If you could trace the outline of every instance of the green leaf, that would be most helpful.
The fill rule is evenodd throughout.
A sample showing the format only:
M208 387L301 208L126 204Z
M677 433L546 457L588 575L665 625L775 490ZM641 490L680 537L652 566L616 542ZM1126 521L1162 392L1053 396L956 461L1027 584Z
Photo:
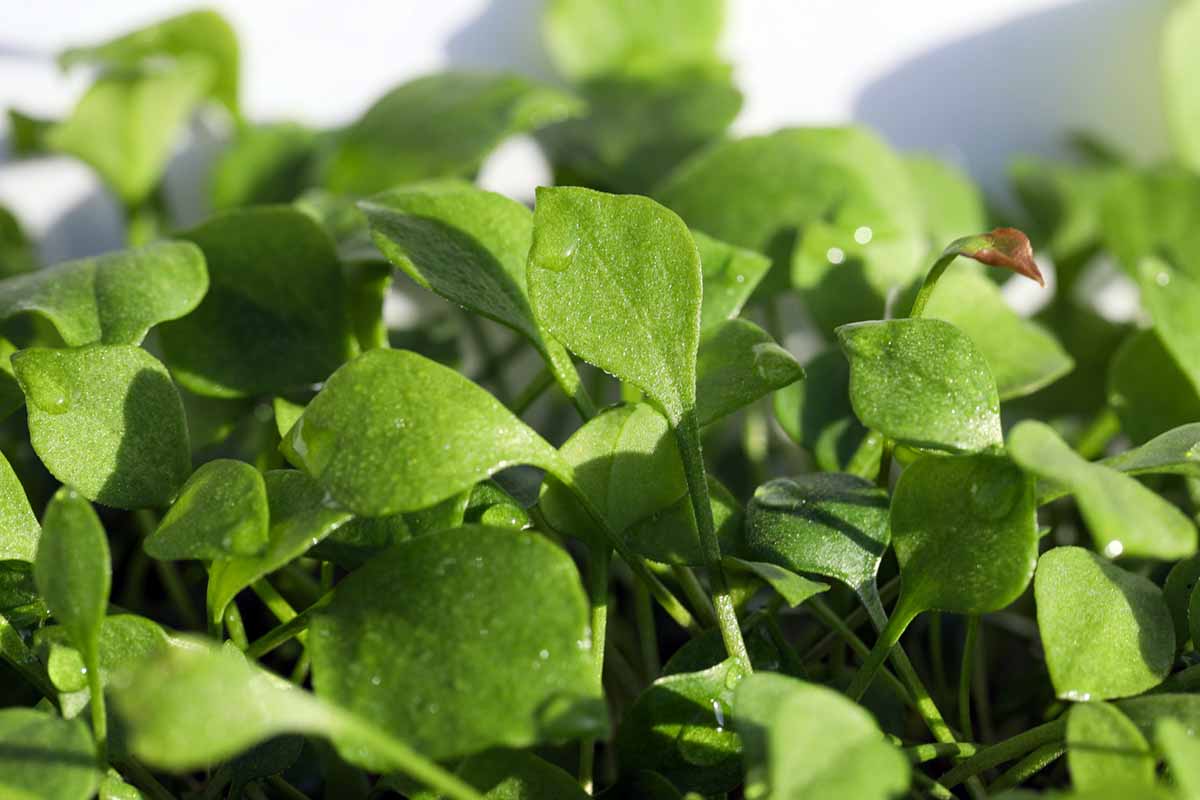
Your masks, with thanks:
M563 464L556 451L482 388L450 369L409 351L372 350L355 359L332 375L285 437L282 447L289 460L319 481L338 503L363 516L381 516L427 508L460 492L509 465L528 464L553 470Z
M1173 4L1163 25L1160 55L1161 63L1164 111L1173 151L1182 162L1193 169L1200 168L1200 136L1196 131L1200 123L1200 102L1192 88L1191 79L1200 65L1197 55L1196 43L1200 40L1200 3L1189 1Z
M585 0L554 0L547 4L543 24L546 45L558 69L568 78L574 81L612 73L655 74L668 73L678 68L713 61L724 20L724 4L718 0L653 0L644 3L636 0L596 3Z
M988 220L983 197L979 189L965 173L945 162L928 155L911 155L904 158L904 165L924 219L924 224L931 250L938 250L946 243L985 229Z
M249 464L231 459L219 459L202 465L188 480L155 531L146 538L142 546L151 557L162 560L210 560L232 556L251 556L262 552L268 541L268 505L266 488L261 474Z
M1027 211L1031 235L1063 271L1061 278L1070 278L1095 250L1105 230L1102 215L1112 171L1106 168L1057 162L1038 157L1020 157L1013 162L1009 170L1016 194Z
M1200 593L1194 587L1188 603L1188 610L1187 614L1188 618L1190 635L1193 643L1200 641Z
M1103 243L1129 275L1142 283L1141 264L1143 259L1156 260L1164 256L1189 259L1187 266L1195 268L1194 257L1200 244L1200 235L1193 222L1200 200L1200 178L1193 171L1178 163L1166 163L1141 170L1125 169L1112 176L1102 196L1102 223Z
M745 529L747 551L758 560L778 564L794 572L808 572L836 579L855 591L868 607L882 612L875 582L877 570L890 541L887 492L856 476L836 473L815 473L796 477L774 479L758 487L748 506Z
M975 451L1002 444L997 387L985 360L966 335L949 323L931 319L903 319L859 323L840 327L836 333L850 363L850 399L855 412L863 424L899 442L919 447L964 451Z
M1088 791L1117 786L1125 787L1126 791L1136 794L1139 787L1152 786L1155 781L1155 760L1148 743L1137 727L1114 706L1102 702L1078 703L1070 708L1067 721L1067 758L1073 786L1077 790Z
M15 800L90 800L98 788L101 777L95 766L94 746L86 727L80 721L66 721L44 712L25 708L0 709L0 793Z
M227 149L220 153L213 167L209 189L213 209L220 210L262 204L290 202L301 194L309 183L309 173L316 153L317 135L311 130L293 122L245 126L239 130Z
M1163 587L1164 599L1170 611L1173 621L1177 648L1182 648L1190 638L1189 619L1189 605L1195 589L1200 580L1200 555L1195 555L1189 558L1181 560L1174 565L1169 572Z
M702 333L696 361L697 383L697 415L700 425L707 425L777 390L804 378L804 370L790 353L779 345L762 329L747 320L730 319Z
M776 420L791 439L808 450L822 471L837 472L846 468L867 432L854 416L849 396L849 363L839 348L833 347L818 354L805 364L806 379L792 384L777 391L772 399Z
M941 276L922 316L949 322L966 334L986 361L996 382L999 398L1005 400L1030 394L1055 381L1073 369L1075 363L1055 338L1038 323L1025 319L1011 309L994 283L978 271L955 269Z
M1130 475L1157 474L1177 474L1200 479L1200 423L1190 423L1171 429L1136 447L1105 459L1102 463L1108 467Z
M1147 736L1152 736L1156 725L1164 720L1173 719L1193 731L1200 727L1200 694L1151 693L1144 696L1122 700L1115 705Z
M746 768L746 792L756 797L857 798L864 800L886 800L908 789L910 769L906 757L886 741L869 712L828 688L775 674L759 672L746 679L738 686L735 699L736 726L744 745ZM801 751L806 755L802 760L795 757Z
M265 549L258 555L229 556L214 560L210 568L207 596L210 622L215 625L221 621L226 607L240 591L261 578L285 566L352 518L350 513L326 501L324 494L307 475L293 470L275 470L265 474L263 478L269 510L270 525Z
M709 795L731 790L742 781L741 743L733 728L734 690L747 673L737 659L728 659L702 672L674 674L657 680L641 694L623 719L615 743L622 771L628 775L643 770L651 770L682 786Z
M1193 797L1200 796L1200 746L1193 732L1176 720L1168 718L1157 722L1154 729L1155 744L1167 764L1174 782L1184 797Z
M333 191L364 195L399 185L434 177L470 176L494 147L512 135L529 132L579 112L579 101L557 89L511 74L448 72L419 78L395 88L378 100L361 118L339 134L322 168L323 185Z
M703 294L701 312L701 334L728 320L736 318L770 267L770 260L760 253L727 243L693 230L692 235L701 257Z
M71 642L83 655L83 664L90 670L99 670L101 629L105 617L111 585L111 563L107 536L91 504L71 489L64 487L55 494L46 510L34 570L36 584L51 613L67 632Z
M72 486L87 498L108 506L131 509L166 506L190 473L190 451L182 402L165 368L153 356L138 347L126 345L95 345L73 350L29 349L13 355L13 367L27 400L30 440L41 461L59 481Z
M52 324L66 345L75 346L97 343L112 344L139 344L152 326L187 315L198 305L209 287L203 254L193 244L182 242L160 242L140 248L67 262L0 281L0 319L6 320L23 313L37 314Z
M99 789L99 800L145 800L144 795L134 786L125 782L118 772L110 767L108 772L101 782Z
M978 614L1001 610L1022 595L1034 573L1038 541L1034 483L1005 457L981 454L961 456L924 456L905 468L894 489L890 518L892 542L900 568L903 589L894 615L898 617L933 609L964 614Z
M1200 324L1194 311L1200 304L1200 274L1193 274L1157 258L1144 258L1138 262L1136 274L1143 304L1155 322L1155 331L1167 351L1175 360L1179 368L1188 378L1194 388L1200 392ZM1200 263L1195 268L1200 270Z
M277 397L272 399L272 405L277 431L281 439L286 437L293 426L302 414L306 406L301 403L296 403L282 397Z
M56 124L47 132L46 141L52 150L76 156L91 166L115 192L126 207L131 208L143 203L161 180L182 128L211 87L214 75L211 66L202 60L183 59L173 63L157 64L142 69L105 73L93 83L66 120Z
M887 291L907 284L918 275L927 245L922 229L920 206L909 182L904 163L876 135L860 128L790 128L767 135L721 143L706 149L680 166L655 194L695 228L730 243L765 253L772 258L775 274L760 287L760 294L778 292L787 284L792 265L793 247L801 230L811 242L816 259L803 259L791 279L821 327L831 329L842 322L881 317ZM848 259L833 266L827 257L835 247ZM819 220L824 228L819 245L812 229Z
M83 63L110 69L129 69L163 57L201 60L208 64L213 76L210 94L236 115L238 111L239 53L236 34L228 22L214 10L199 10L173 16L100 44L71 48L60 54L59 61L64 68Z
M40 527L31 507L23 486L6 458L0 452L0 561L13 560L34 562L40 531Z
M772 563L764 562L748 561L731 556L723 556L723 562L726 566L742 572L756 576L768 585L786 602L788 607L797 607L811 597L829 590L828 585L802 577L794 572Z
M593 674L587 605L575 566L566 553L535 534L470 525L433 536L412 539L377 557L337 585L333 602L313 619L309 641L316 693L410 743L415 749L436 760L462 756L495 746L523 747L540 742L603 734L607 722Z
M1135 695L1157 686L1169 671L1176 648L1171 616L1158 587L1145 578L1123 570L1091 552L1077 547L1059 547L1046 552L1039 560L1035 580L1037 618L1052 683L1059 697L1076 701L1099 700Z
M1122 430L1136 443L1144 442L1169 429L1200 419L1200 393L1167 350L1158 334L1152 329L1136 331L1125 340L1109 363L1107 375L1107 402L1119 415Z
M1104 465L1089 463L1077 454L1047 425L1028 419L1017 425L1010 433L1008 446L1013 459L1029 473L1061 485L1073 494L1098 549L1111 559L1123 555L1173 560L1196 553L1197 537L1195 526L1177 508L1132 478Z
M49 612L38 592L33 576L32 556L29 560L0 560L0 616L19 629L27 629L40 628L49 616Z
M626 533L626 543L632 550L660 563L689 566L705 566L706 560L700 541L693 503L687 492L683 496L665 508L633 523ZM743 515L741 502L713 477L709 476L707 482L709 501L717 538L723 553L742 553L745 549L742 539Z
M497 749L484 752L466 759L456 770L456 774L466 782L480 791L489 800L585 800L591 796L580 788L578 781L572 775L529 752Z
M205 251L211 285L207 296L191 315L161 327L162 348L174 375L186 389L202 395L228 397L278 393L320 382L354 353L354 344L344 305L345 288L333 242L310 216L292 207L273 206L223 213L183 235Z
M557 185L583 185L615 192L650 194L681 162L722 137L742 107L742 95L733 82L730 68L722 63L678 69L668 74L650 76L615 74L593 77L575 87L587 107L586 113L542 129L537 135L555 169Z
M0 205L0 276L8 277L32 271L38 267L37 258L34 246L16 218L8 209ZM10 148L13 144L12 138L15 134L10 123Z

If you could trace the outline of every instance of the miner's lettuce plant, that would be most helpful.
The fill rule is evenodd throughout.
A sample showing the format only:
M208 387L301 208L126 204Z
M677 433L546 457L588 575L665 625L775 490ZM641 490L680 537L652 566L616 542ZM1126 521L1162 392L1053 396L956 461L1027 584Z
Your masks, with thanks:
M794 128L742 139L727 133L742 100L717 49L724 11L717 0L550 0L543 33L561 85L505 74L444 72L401 84L339 130L249 121L241 113L237 38L215 12L193 12L62 54L63 67L90 66L94 82L64 120L10 114L14 153L66 152L92 166L126 211L129 248L44 267L14 216L0 213L0 796L26 800L373 797L535 800L590 798L1195 797L1200 790L1200 552L1200 267L1197 97L1186 77L1200 38L1200 2L1179 2L1164 29L1164 93L1179 162L1143 169L1088 139L1075 163L1016 162L1012 180L1021 204L995 229L982 195L960 172L929 157L900 154L863 128ZM177 137L198 112L229 134L206 183L210 215L180 220L161 185ZM481 188L473 180L490 151L511 135L532 134L551 160L556 186L538 188L531 205ZM1136 324L1106 318L1087 289L1115 269L1141 301ZM1008 280L1043 285L1043 308L1027 316L1008 305Z

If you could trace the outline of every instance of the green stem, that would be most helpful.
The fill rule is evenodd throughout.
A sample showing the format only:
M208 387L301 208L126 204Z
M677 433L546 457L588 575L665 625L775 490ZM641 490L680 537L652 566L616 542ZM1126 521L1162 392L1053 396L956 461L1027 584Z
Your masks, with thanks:
M193 606L187 589L175 565L171 562L155 560L154 566L162 584L173 604L180 613L186 626L193 629L197 629L203 626L201 618Z
M734 605L722 564L720 547L715 528L702 452L698 422L693 407L683 413L682 417L673 427L678 444L697 527L699 542L709 574L713 604L727 654L742 661L747 670L753 670L741 632Z
M162 785L145 766L131 757L121 761L117 765L118 770L127 781L140 790L151 800L176 800L173 794Z
M604 695L603 682L609 597L609 571L611 552L606 548L601 552L593 550L587 572L589 596L591 607L591 642L593 657L593 676L600 695ZM594 775L595 739L584 739L581 743L579 771L579 783L587 793L591 794Z
M703 625L715 627L717 623L715 611L707 593L694 572L690 567L679 565L672 565L671 571L682 590L684 596L691 605Z
M988 786L986 791L988 795L1000 793L1018 786L1059 758L1065 753L1067 748L1065 742L1060 741L1047 744L1040 747L1022 759Z
M804 657L805 662L820 658L830 651L835 643L841 641L840 636L836 631L832 631L811 647ZM898 576L891 579L882 587L873 593L879 605L879 610L882 611L882 604L891 602L898 593L900 586L900 581ZM846 627L851 630L855 630L864 624L870 616L864 600L864 605L860 605L842 619ZM881 615L883 622L876 625L876 634L886 623L886 615Z
M108 744L106 708L100 664L98 634L86 649L82 649L87 670L87 682L89 690L92 723L98 763L102 772L107 771L108 765Z
M940 742L936 743L924 743L919 745L903 748L912 763L917 764L943 758L963 759L974 755L981 749L976 744L964 742L955 742L951 743Z
M263 577L251 584L251 588L264 604L281 623L288 623L296 617L297 613L288 601Z
M267 777L267 782L278 792L284 796L285 800L310 800L310 798L305 794L278 775Z
M959 256L958 252L949 252L941 255L927 274L908 314L909 318L917 318L921 316L928 303L937 282L948 267Z
M807 673L798 654L783 632L774 610L770 610L766 615L765 623L767 627L767 633L781 656L782 663L786 671L796 677L805 678Z
M595 404L583 383L568 352L554 341L549 339L549 334L545 334L549 343L542 354L555 380L584 420L588 420L595 416L597 412Z
M326 595L287 622L276 627L249 645L245 652L247 657L254 660L259 659L273 650L306 630L313 616L332 601L332 593Z
M876 477L876 485L881 488L888 489L890 485L891 469L895 443L892 439L884 437L882 440L881 453L879 467Z
M913 618L912 613L904 614L896 613L890 619L880 634L878 640L854 678L846 692L848 697L857 702L869 687L875 676L899 641L902 634Z
M636 627L642 659L642 665L647 681L653 681L661 669L656 628L650 595L645 585L639 581L635 581L632 586Z
M869 657L870 650L865 644L828 605L818 597L811 597L806 601L806 605L820 621L841 637L860 658L865 659ZM884 667L882 674L884 679L897 697L906 704L913 704L913 699L910 693L900 681Z
M509 409L514 415L521 416L555 381L555 377L548 367L543 367L521 391L513 401Z
M925 790L930 796L936 800L955 800L955 796L945 786L926 775L918 771L914 771L912 775L913 782Z
M877 478L880 470L880 456L883 439L882 435L872 430L867 433L847 462L845 469L847 473L852 474L867 480Z
M949 686L945 663L944 634L944 619L941 612L934 611L929 614L929 644L931 667L936 698L943 700L949 696Z
M972 614L967 616L967 624L958 687L958 707L960 731L963 737L969 740L974 738L971 716L971 694L973 674L976 657L976 644L980 621L979 615Z
M1058 719L1033 728L1004 741L980 750L977 754L956 766L940 778L940 782L948 788L952 788L965 780L1000 764L1018 759L1039 748L1063 739L1066 731L1066 720Z
M1077 442L1076 449L1083 458L1090 460L1101 457L1108 445L1121 431L1119 418L1113 410L1107 406L1098 413L1081 433Z
M235 601L231 601L226 608L224 616L224 623L231 640L237 648L245 652L249 645L240 611Z

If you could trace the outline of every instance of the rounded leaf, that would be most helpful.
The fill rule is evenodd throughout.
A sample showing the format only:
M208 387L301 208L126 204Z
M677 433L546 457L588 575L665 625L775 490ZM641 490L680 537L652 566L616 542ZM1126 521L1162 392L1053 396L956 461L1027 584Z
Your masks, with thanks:
M1155 759L1146 739L1134 724L1114 706L1101 702L1090 702L1072 705L1067 718L1067 759L1074 789L1085 791L1121 785L1134 795L1140 787L1152 786L1155 781Z
M22 708L0 709L0 794L20 800L91 800L102 777L96 768L94 744L86 726L78 721L66 721L46 712Z
M11 560L34 562L40 531L40 527L31 507L23 485L6 458L0 452L0 561Z
M143 546L148 555L159 560L210 560L231 556L255 555L267 547L268 507L266 490L261 473L249 464L231 459L219 459L203 465L189 478L156 530L145 539Z

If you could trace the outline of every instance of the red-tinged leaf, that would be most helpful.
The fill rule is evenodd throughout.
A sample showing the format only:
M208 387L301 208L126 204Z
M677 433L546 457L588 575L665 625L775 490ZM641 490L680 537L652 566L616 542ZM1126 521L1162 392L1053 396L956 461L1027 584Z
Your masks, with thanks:
M1045 281L1033 258L1032 246L1027 236L1017 228L995 228L989 233L964 237L953 242L946 248L944 255L956 254L970 258L990 266L1007 269L1035 281L1041 286L1045 287Z

